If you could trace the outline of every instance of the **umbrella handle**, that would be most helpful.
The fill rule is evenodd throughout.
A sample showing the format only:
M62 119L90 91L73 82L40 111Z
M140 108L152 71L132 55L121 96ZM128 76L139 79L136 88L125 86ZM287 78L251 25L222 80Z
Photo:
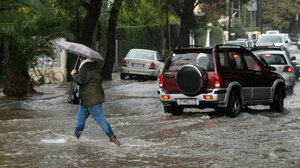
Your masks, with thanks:
M79 67L79 65L78 67L79 57L78 55L74 68L74 70L75 68L77 72Z

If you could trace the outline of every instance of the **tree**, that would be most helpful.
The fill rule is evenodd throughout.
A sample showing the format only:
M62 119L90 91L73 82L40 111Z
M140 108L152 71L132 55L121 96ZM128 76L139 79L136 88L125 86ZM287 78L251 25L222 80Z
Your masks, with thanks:
M45 0L27 1L29 0L4 0L0 1L0 50L0 73L1 75L8 62L10 58L11 52L11 45L12 43L16 43L20 44L24 42L24 37L18 31L22 30L24 25L18 22L16 22L17 18L21 15L21 12L16 9L23 7L27 7L29 6L33 8L38 9L41 13L45 15L49 15L51 12L48 10L50 5L48 4L47 6L47 1Z
M265 23L263 24L272 29L276 29L284 32L288 32L288 27L289 29L290 24L293 24L293 17L294 17L300 13L300 5L299 1L291 0L279 0L274 3L274 1L270 0L264 0L263 9L263 14L262 14L264 22Z
M82 1L82 6L86 9L86 13L87 12L85 17L81 34L80 40L79 42L86 45L90 47L92 47L93 41L93 39L95 31L99 16L100 16L103 0L90 0L90 3L86 2L87 1Z
M183 0L183 2L176 0L178 1L173 1L171 2L171 6L172 8L179 17L181 22L180 25L180 32L178 41L178 45L185 45L189 44L189 39L190 29L194 26L192 25L196 25L196 21L194 13L194 9L200 2L196 0Z
M151 25L155 25L160 24L158 25L164 24L164 13L165 12L163 9L164 4L162 3L154 3L153 1L147 0L143 0L133 1L125 0L120 10L120 13L118 17L118 26L130 26Z
M53 50L51 45L49 45L49 41L55 38L67 35L61 31L56 28L62 25L58 22L59 18L54 18L52 7L47 0L41 0L39 6L33 8L29 5L20 2L13 8L10 7L3 10L1 14L14 13L15 15L14 20L9 21L9 26L11 27L11 31L5 31L5 34L1 36L1 42L9 44L9 49L8 53L9 59L6 69L7 69L6 74L3 80L3 93L8 96L23 96L27 93L31 92L35 92L32 86L28 72L28 68L32 63L35 56L46 55L53 56ZM7 37L11 37L15 40L7 40ZM37 5L35 0L33 5ZM43 12L39 12L42 8ZM2 21L0 16L1 23ZM46 15L47 12L47 18Z
M123 2L123 0L114 0L110 13L110 17L108 22L107 39L107 50L105 59L105 63L103 69L103 79L106 80L111 80L112 76L111 76L114 63L115 59L115 50L116 28L119 11Z

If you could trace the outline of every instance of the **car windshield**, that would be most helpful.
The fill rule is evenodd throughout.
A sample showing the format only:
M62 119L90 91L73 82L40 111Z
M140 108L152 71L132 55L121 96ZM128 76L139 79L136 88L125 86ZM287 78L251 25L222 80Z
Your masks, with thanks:
M259 56L263 57L266 62L270 65L283 65L287 64L287 62L283 55L279 54L262 54Z
M262 42L267 42L278 43L282 43L283 42L281 36L273 35L271 36L261 36L258 40L257 42L259 43Z
M202 68L206 71L213 71L214 69L213 57L211 52L201 52L197 53L173 53L168 64L167 63L166 71L173 72L175 72L185 65L194 65L198 66Z
M127 58L139 59L154 60L154 53L150 51L145 51L135 50L131 50L126 57Z

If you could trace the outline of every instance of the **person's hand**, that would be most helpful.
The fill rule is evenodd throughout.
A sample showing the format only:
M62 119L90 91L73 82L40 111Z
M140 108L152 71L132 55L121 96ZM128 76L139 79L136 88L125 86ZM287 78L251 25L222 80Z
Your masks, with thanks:
M73 75L77 73L76 69L74 69L71 71L71 75Z

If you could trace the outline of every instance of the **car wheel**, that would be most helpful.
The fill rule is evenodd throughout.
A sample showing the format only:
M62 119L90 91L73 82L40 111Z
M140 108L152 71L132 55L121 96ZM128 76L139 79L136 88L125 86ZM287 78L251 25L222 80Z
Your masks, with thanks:
M126 74L122 73L121 72L120 77L123 81L124 80L126 76Z
M275 91L273 102L270 107L271 111L281 112L283 111L284 103L284 93L283 93L284 91L282 87L278 87Z
M229 98L227 106L225 110L226 115L230 117L236 117L241 111L241 105L242 107L241 100L240 96L238 92L239 91L235 91L235 90L231 92Z
M164 106L164 109L165 113L170 113L175 116L181 115L183 112L183 107L172 104L173 105L168 106Z

